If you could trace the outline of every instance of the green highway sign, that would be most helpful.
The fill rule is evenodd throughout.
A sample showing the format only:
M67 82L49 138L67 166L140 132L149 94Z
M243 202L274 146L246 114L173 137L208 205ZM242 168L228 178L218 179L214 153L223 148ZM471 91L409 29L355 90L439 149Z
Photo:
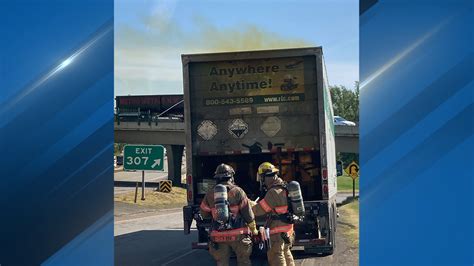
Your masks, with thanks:
M164 171L164 147L160 145L126 145L124 148L124 161L123 166L124 170L153 170Z

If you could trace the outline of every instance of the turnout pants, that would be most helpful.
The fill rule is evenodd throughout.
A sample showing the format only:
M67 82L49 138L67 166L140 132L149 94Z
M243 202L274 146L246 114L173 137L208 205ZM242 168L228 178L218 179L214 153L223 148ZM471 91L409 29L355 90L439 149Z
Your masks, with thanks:
M217 249L211 242L209 245L209 251L213 258L215 259L218 266L228 266L232 250L235 252L237 259L238 266L251 265L250 256L252 252L252 242L250 237L243 237L240 241L227 242L223 242L217 243Z
M290 238L291 243L287 244L279 234L275 234L270 237L271 243L271 248L267 251L267 255L268 261L270 266L295 266L294 260L291 251L292 244L294 243L294 234Z

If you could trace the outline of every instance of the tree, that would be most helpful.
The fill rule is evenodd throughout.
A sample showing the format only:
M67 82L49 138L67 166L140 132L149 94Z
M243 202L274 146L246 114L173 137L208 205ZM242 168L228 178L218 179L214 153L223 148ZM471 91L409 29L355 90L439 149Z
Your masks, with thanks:
M347 89L345 86L330 86L331 97L333 105L334 114L342 117L346 119L357 123L358 125L359 119L359 82L355 81L354 90ZM337 160L343 162L344 167L353 161L359 164L359 154L349 153L337 153Z
M330 86L331 97L333 105L334 114L343 117L348 120L353 121L357 123L359 120L359 82L355 82L355 86L354 90L347 89L345 86Z
M121 155L122 152L125 145L124 143L114 143L114 155Z

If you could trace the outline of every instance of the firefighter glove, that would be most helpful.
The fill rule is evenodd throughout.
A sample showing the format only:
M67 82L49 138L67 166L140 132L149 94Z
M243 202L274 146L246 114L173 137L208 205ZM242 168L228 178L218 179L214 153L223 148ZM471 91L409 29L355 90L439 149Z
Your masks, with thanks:
M248 226L251 231L252 235L258 235L258 231L256 227L256 223L254 219L253 221L248 224Z

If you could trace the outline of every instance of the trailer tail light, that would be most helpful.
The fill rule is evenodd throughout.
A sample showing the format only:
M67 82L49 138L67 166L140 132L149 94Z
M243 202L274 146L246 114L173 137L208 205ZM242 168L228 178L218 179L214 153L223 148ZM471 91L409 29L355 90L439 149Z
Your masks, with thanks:
M323 180L327 180L328 178L328 173L327 168L323 168L322 171L322 178Z
M192 191L188 190L187 193L187 199L188 203L193 203L193 195Z
M186 179L186 183L188 187L189 188L192 184L192 176L190 175L188 175Z
M186 179L187 189L187 199L188 203L193 203L193 195L192 176L190 175L188 175Z
M326 184L324 185L323 186L323 193L326 197L328 194L328 185Z

